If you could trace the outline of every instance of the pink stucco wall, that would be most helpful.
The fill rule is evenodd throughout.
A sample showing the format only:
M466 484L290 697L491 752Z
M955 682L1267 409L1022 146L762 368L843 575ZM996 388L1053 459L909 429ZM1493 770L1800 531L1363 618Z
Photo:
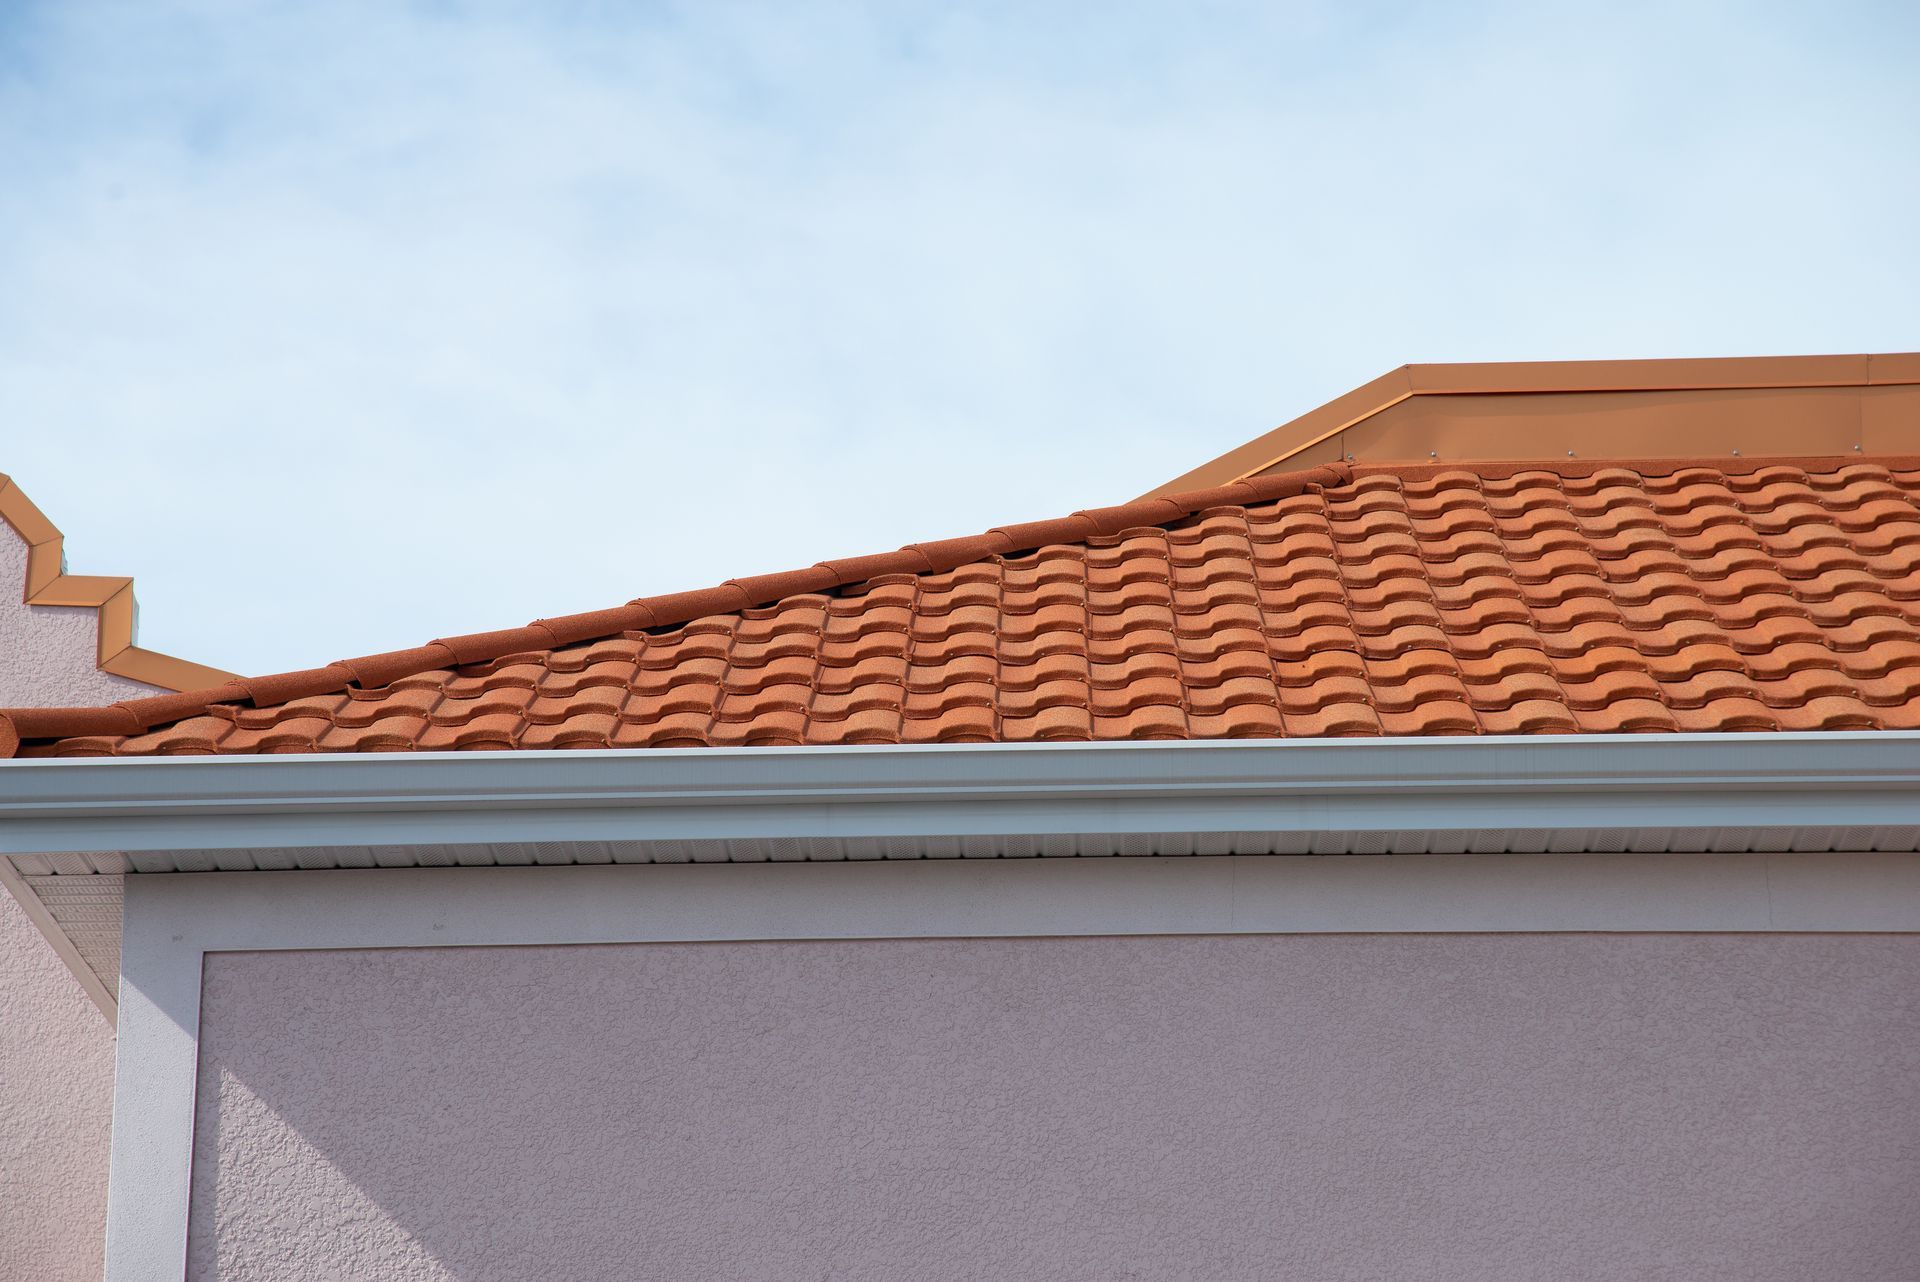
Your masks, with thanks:
M0 707L93 705L157 693L154 687L100 671L97 665L97 612L91 609L60 607L30 607L24 604L28 546L8 523L0 520Z
M0 1279L97 1282L101 1274L113 1077L113 1039L107 1022L8 893L0 889Z
M1406 936L891 941L230 954L207 959L190 1245L191 1278L576 1279L1588 1279L1888 1279L1920 1276L1920 936Z
M0 1279L97 1280L101 1274L112 1091L114 1040L104 1018L11 897L0 889ZM0 706L41 706L95 703L154 693L152 688L101 672L96 667L95 614L92 610L28 607L23 602L27 545L9 525L0 521Z

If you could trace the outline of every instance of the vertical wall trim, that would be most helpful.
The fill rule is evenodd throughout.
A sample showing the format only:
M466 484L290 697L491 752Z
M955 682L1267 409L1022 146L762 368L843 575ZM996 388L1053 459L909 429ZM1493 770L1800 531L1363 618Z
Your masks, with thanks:
M105 1258L105 1282L171 1282L185 1277L198 1061L199 1012L204 951L200 941L190 935L182 908L190 899L136 877L126 890Z

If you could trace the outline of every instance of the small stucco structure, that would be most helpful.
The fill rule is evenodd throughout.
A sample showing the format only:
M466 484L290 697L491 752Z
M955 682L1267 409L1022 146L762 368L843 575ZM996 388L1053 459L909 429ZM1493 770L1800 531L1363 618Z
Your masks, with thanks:
M0 892L0 1278L95 1282L101 1276L112 1103L114 1040L111 1026L9 893ZM158 688L99 670L96 663L97 612L87 607L27 606L22 588L27 578L28 542L12 525L0 519L0 702L29 706L99 703L157 693Z

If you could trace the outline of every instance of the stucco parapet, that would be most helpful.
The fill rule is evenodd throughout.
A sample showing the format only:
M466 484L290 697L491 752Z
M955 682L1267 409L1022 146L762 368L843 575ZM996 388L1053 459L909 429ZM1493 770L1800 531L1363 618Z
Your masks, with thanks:
M29 606L91 609L97 613L96 663L101 671L167 690L197 689L231 680L233 674L137 646L136 642L137 614L131 577L67 574L63 534L11 478L0 473L0 516L29 546L23 601Z

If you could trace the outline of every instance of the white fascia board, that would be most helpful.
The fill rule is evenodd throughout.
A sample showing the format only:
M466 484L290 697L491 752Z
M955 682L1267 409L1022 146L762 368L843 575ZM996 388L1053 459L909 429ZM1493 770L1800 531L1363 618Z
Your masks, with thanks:
M1526 829L1896 826L1920 823L1920 731L1695 735L1559 736L636 750L0 761L0 853L583 840L1284 831L1295 832Z

